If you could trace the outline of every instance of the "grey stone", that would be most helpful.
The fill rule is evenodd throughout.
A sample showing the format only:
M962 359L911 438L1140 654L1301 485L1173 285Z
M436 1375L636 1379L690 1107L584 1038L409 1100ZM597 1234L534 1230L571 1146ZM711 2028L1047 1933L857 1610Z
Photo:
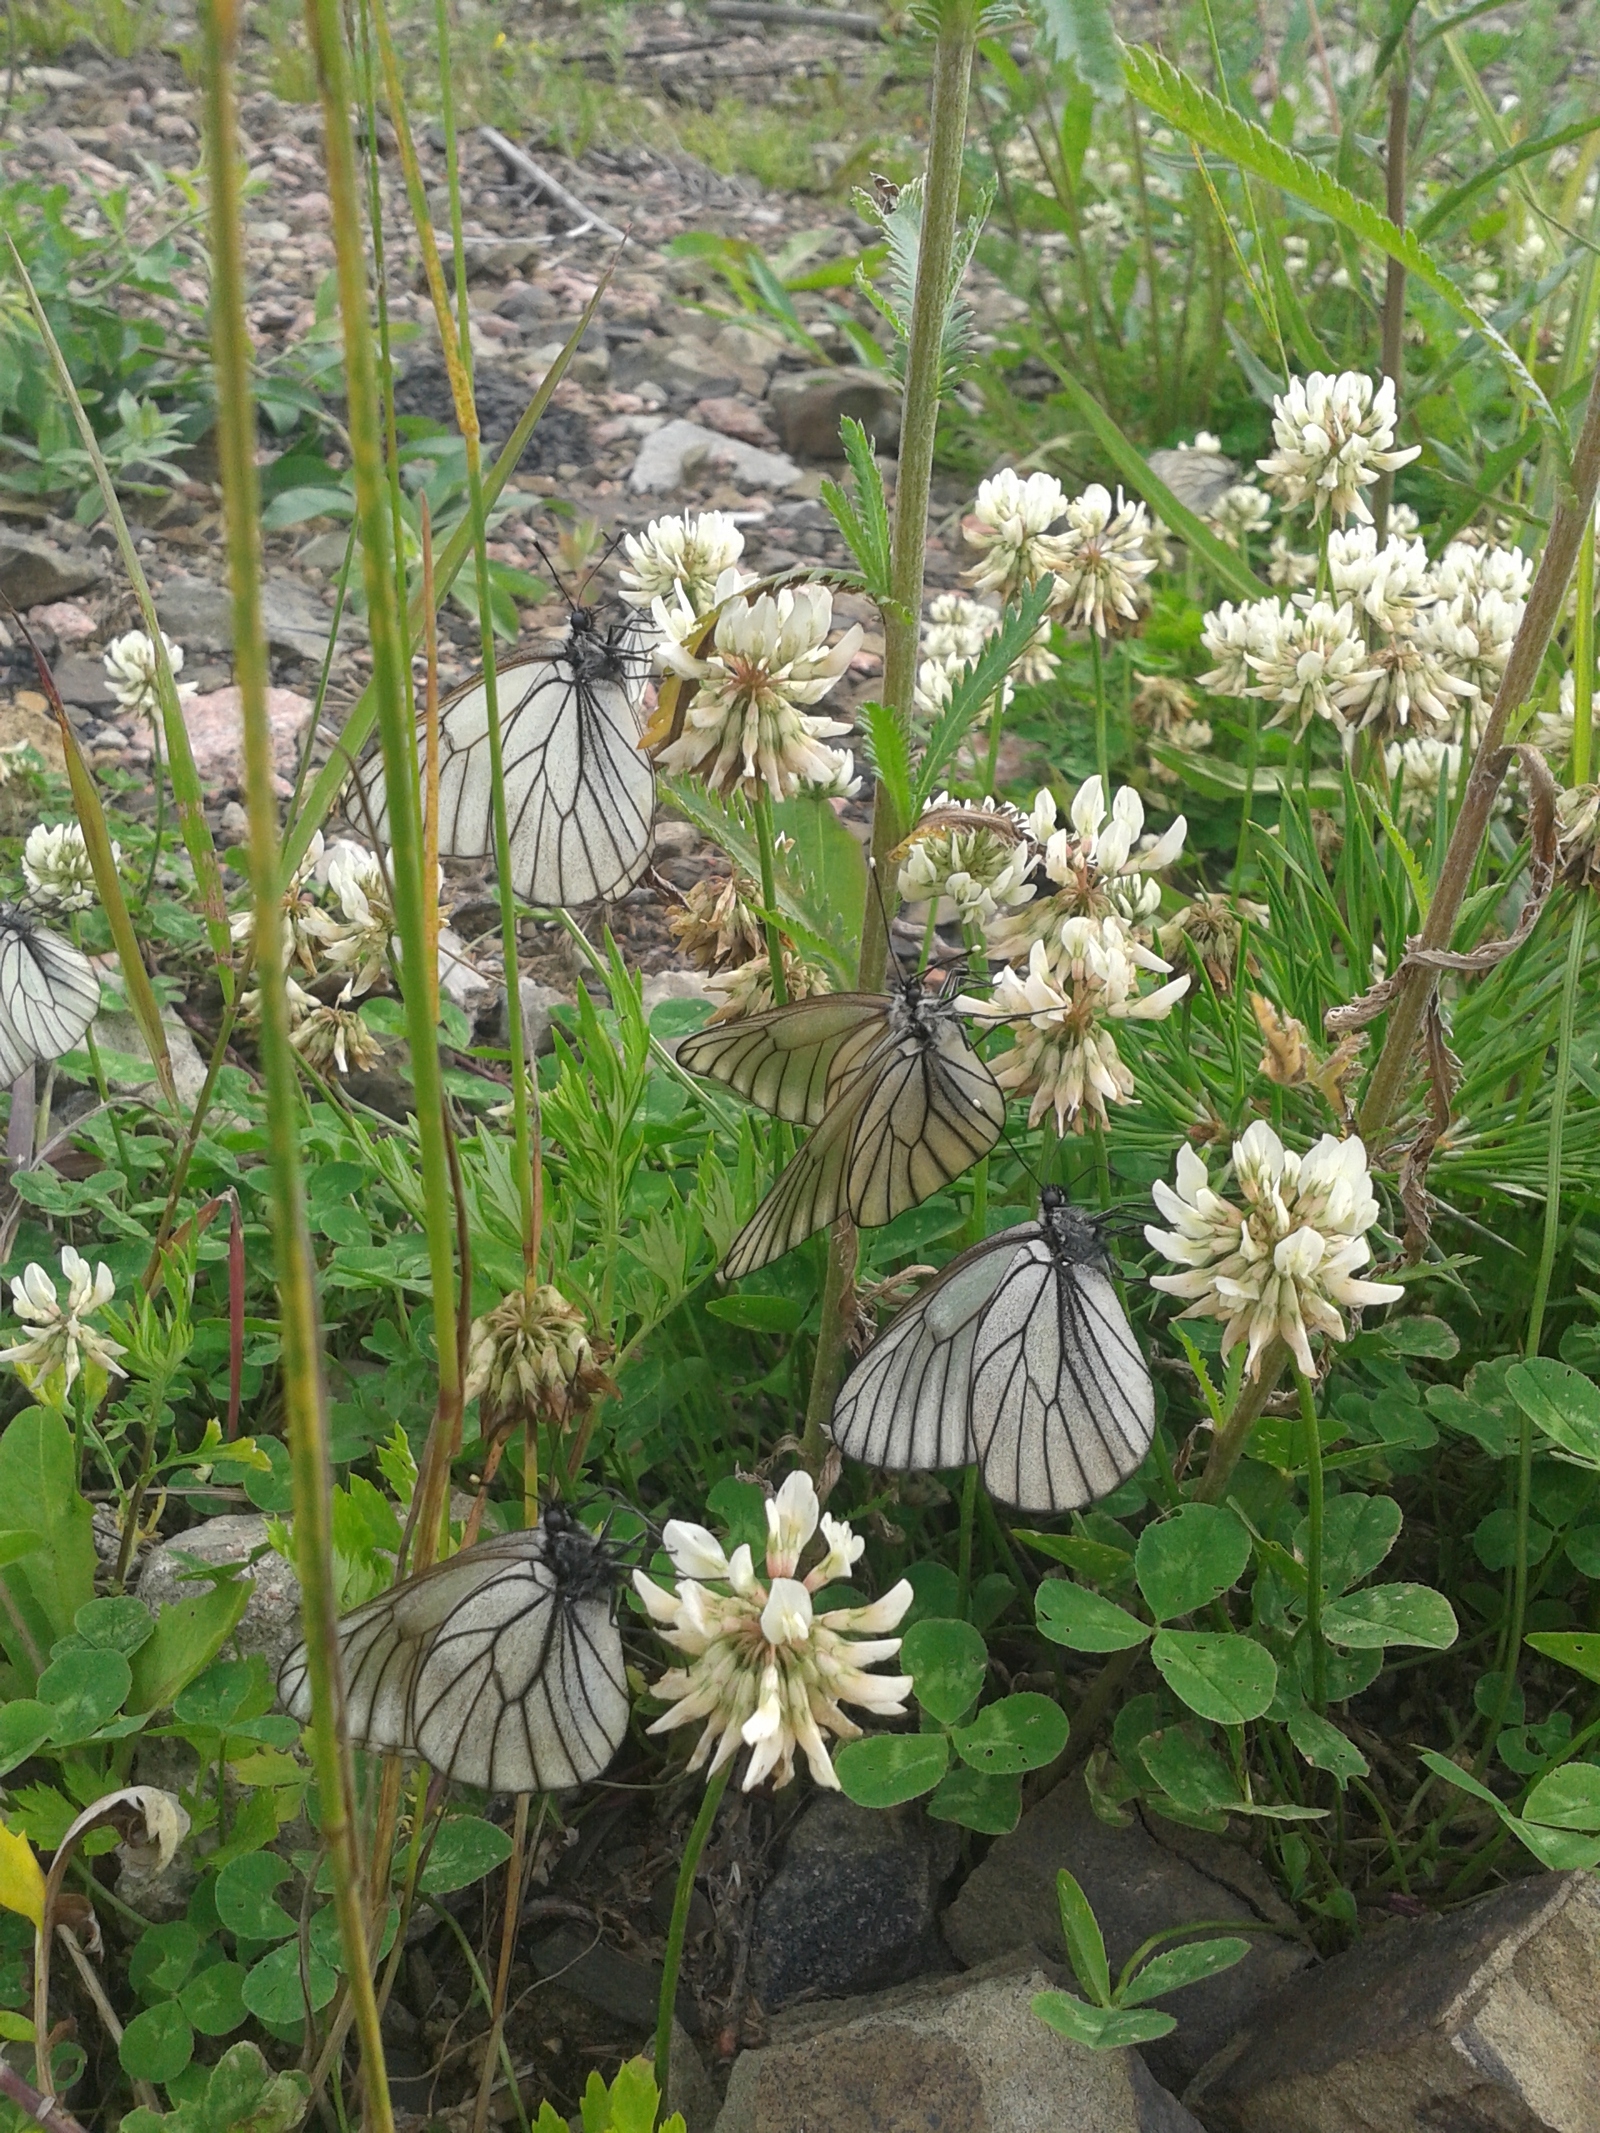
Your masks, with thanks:
M663 2109L663 2117L677 2111L685 2121L685 2133L713 2133L720 2108L718 2092L693 2040L676 2019L673 2025L669 2074Z
M693 470L708 465L724 469L737 481L751 488L786 489L801 478L801 469L787 455L766 451L695 423L680 419L668 422L642 440L640 452L628 480L633 493L667 492L682 486Z
M1188 2097L1215 2133L1478 2133L1600 2133L1600 1884L1588 1873L1537 1874L1448 1914L1394 1924L1287 1986L1259 2009L1251 2024L1193 2082Z
M565 994L555 988L525 977L518 982L523 1022L525 1051L528 1057L539 1057L553 1051L552 1023L555 1010L572 1004Z
M770 372L788 343L775 329L767 329L749 322L731 321L717 328L710 341L712 350L742 371Z
M463 256L469 282L486 275L509 275L537 258L544 247L537 238L485 238L463 237ZM448 276L453 262L453 248L448 228L448 209L446 205L444 228L435 228L441 261ZM419 260L415 282L419 288L425 286L425 277Z
M878 450L892 452L898 449L900 421L900 391L897 382L886 373L862 367L844 367L779 375L768 388L768 406L785 450L808 458L841 460L840 424L846 416L859 421Z
M494 980L480 971L470 959L466 943L449 927L441 927L438 938L439 980L441 993L449 1000L473 1023L498 997L498 988Z
M556 315L558 307L555 299L548 290L538 285L518 280L508 284L493 308L499 315L521 321L553 319Z
M721 995L713 991L705 973L694 969L672 968L647 975L641 982L641 1004L647 1018L656 1007L667 1001L688 1000L720 1001Z
M1060 1961L1064 1954L1055 1876L1063 1866L1081 1883L1101 1925L1114 1971L1149 1937L1195 1921L1252 1918L1292 1928L1294 1918L1261 1868L1238 1845L1155 1818L1119 1828L1102 1822L1092 1812L1080 1775L1065 1780L1023 1816L1014 1832L997 1840L944 1915L944 1936L958 1959L972 1966L1024 1945ZM1153 2071L1170 2087L1180 2090L1252 2014L1258 2002L1312 1961L1311 1951L1296 1938L1252 1933L1250 1953L1232 1968L1156 2003L1177 2018L1177 2029L1144 2049Z
M51 671L63 703L82 709L100 709L112 707L117 701L102 663L99 659L81 654L72 654L55 660Z
M142 1565L136 1593L152 1611L204 1591L205 1585L183 1578L186 1556L208 1565L241 1564L268 1542L266 1515L259 1513L221 1515L180 1533L153 1550ZM261 1651L274 1675L283 1658L300 1638L300 1587L292 1567L270 1550L244 1575L252 1585L251 1597L232 1637L242 1655Z
M693 824L686 821L663 819L658 818L653 831L655 852L661 857L684 857L696 850L701 842L700 834Z
M338 572L342 566L348 543L347 532L331 530L315 536L296 552L294 560L300 567L325 572Z
M0 531L0 591L19 611L67 597L100 584L106 575L103 563L88 550L68 552L38 537L5 529Z
M624 1954L597 1937L597 1931L573 1921L525 1944L529 1961L539 1976L643 2035L653 2032L657 2018L661 1981L661 1966ZM692 1997L686 1983L679 1982L676 2018L694 2020Z
M281 579L269 582L263 592L262 615L270 650L320 662L325 654L333 616L312 593L292 581Z
M807 2019L796 2012L774 2023L772 2043L737 2059L715 2133L1199 2133L1198 2121L1164 2090L1133 2051L1092 2052L1060 2036L1032 2013L1031 2000L1054 1982L1039 1965L993 1968L989 1974L928 1982L830 2008Z
M162 1022L179 1102L186 1108L192 1108L206 1079L207 1066L188 1028L170 1008L163 1011ZM114 1052L141 1063L148 1070L151 1055L142 1030L132 1012L114 1007L103 1007L92 1025L95 1042L102 1053ZM153 1085L146 1070L128 1079L108 1072L108 1086L114 1093L127 1094L150 1090Z
M751 383L758 391L763 373L744 371L727 357L716 354L701 341L680 337L665 344L658 339L637 342L615 350L611 382L621 390L631 390L648 380L666 391L699 399L734 392Z
M164 633L190 652L222 652L231 650L233 639L231 597L226 587L186 575L177 575L156 596L157 611Z
M801 1998L836 1998L873 1991L933 1972L945 1974L951 1963L935 1927L941 1886L954 1865L954 1827L931 1821L919 1807L888 1812L869 1811L836 1794L821 1793L808 1803L788 1832L779 1866L760 1896L755 1914L750 1973L753 1990L769 2014Z

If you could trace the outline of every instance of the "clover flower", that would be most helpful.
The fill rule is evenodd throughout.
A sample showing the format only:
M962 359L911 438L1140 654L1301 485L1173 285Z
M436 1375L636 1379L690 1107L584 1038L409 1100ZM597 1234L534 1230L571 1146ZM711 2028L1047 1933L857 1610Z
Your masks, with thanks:
M765 1011L777 1004L773 986L770 954L765 950L713 977L707 989L721 1001L709 1021L723 1025ZM785 939L780 949L786 1001L796 1001L832 992L834 986L826 969L804 957Z
M1049 540L1049 529L1067 510L1065 491L1054 477L1038 471L1024 479L1008 467L980 484L973 511L963 522L963 535L969 545L983 552L983 560L966 573L966 581L979 590L994 592L1009 602L1054 567L1055 545Z
M382 1047L357 1010L338 1005L313 1005L294 1021L289 1040L310 1066L324 1073L331 1067L342 1077L352 1071L371 1071L382 1059Z
M1195 715L1196 701L1191 691L1174 677L1156 675L1147 677L1134 695L1130 708L1135 719L1146 728L1152 743L1159 743L1192 753L1203 751L1213 743L1213 728L1207 720ZM1152 752L1147 767L1150 775L1164 784L1176 783L1180 773Z
M1200 892L1157 932L1157 941L1162 954L1170 959L1184 953L1206 972L1215 990L1224 996L1231 991L1235 980L1246 923L1256 931L1267 927L1271 914L1265 905L1217 892Z
M159 712L156 648L152 639L144 630L134 630L109 642L103 653L102 663L116 700L122 708L154 719ZM163 633L161 638L174 677L184 668L184 649ZM194 694L195 684L179 685L179 698Z
M1237 606L1225 601L1216 609L1204 613L1201 646L1214 662L1212 669L1199 677L1199 685L1219 695L1241 698L1249 693L1251 684L1250 651L1260 649L1276 632L1283 615L1278 601L1269 599Z
M553 1286L530 1281L473 1323L469 1337L463 1398L481 1397L486 1429L523 1419L563 1423L572 1412L613 1387L602 1366L610 1350L589 1336L583 1313Z
M1525 737L1558 764L1565 764L1571 755L1575 728L1575 678L1570 669L1561 676L1556 711L1540 711L1530 723Z
M1184 1271L1151 1277L1154 1288L1185 1300L1184 1318L1207 1317L1224 1320L1223 1354L1247 1340L1247 1373L1256 1376L1262 1354L1276 1336L1284 1340L1304 1374L1314 1373L1311 1333L1339 1342L1348 1336L1342 1309L1395 1302L1403 1293L1400 1286L1355 1278L1371 1256L1366 1234L1379 1219L1362 1141L1326 1135L1304 1156L1288 1151L1271 1127L1258 1119L1233 1146L1233 1175L1245 1205L1239 1207L1212 1188L1204 1159L1187 1143L1178 1152L1175 1188L1159 1180L1151 1192L1170 1230L1146 1226L1147 1241Z
M1437 595L1423 542L1391 536L1380 551L1374 528L1367 524L1330 532L1328 550L1330 582L1334 593L1356 602L1379 629L1393 634L1412 625L1421 609L1431 605Z
M99 897L83 830L77 822L52 825L38 824L30 831L23 849L22 868L30 900L37 907L67 914L91 909ZM113 863L120 868L121 847L114 842L111 846Z
M1025 822L1016 809L988 798L980 805L958 803L942 792L928 803L919 822L898 849L898 888L903 901L915 904L949 898L963 924L988 925L1000 911L1029 902L1036 893L1030 879L1035 854Z
M63 1401L86 1366L107 1375L126 1375L118 1361L126 1349L88 1321L111 1302L116 1284L104 1262L93 1269L71 1245L61 1251L60 1265L67 1292L64 1301L53 1278L42 1265L32 1261L11 1284L14 1307L23 1327L23 1339L0 1352L0 1362L13 1365L30 1389L46 1397L56 1392Z
M324 948L341 931L337 921L314 900L307 887L323 861L324 842L320 830L313 834L284 894L281 906L286 937L285 946L289 967L297 965L308 975L316 975ZM234 946L242 953L253 951L256 929L254 908L252 904L232 914L229 925ZM291 996L299 989L291 984Z
M828 1584L850 1577L865 1545L848 1524L821 1513L811 1478L798 1470L768 1502L764 1577L757 1572L748 1543L729 1556L708 1529L688 1521L669 1520L662 1537L677 1574L672 1592L636 1570L633 1585L663 1640L686 1659L653 1684L651 1694L673 1706L647 1729L654 1734L705 1721L687 1768L715 1775L747 1745L751 1752L742 1787L750 1792L770 1776L778 1788L792 1781L798 1748L819 1787L839 1789L824 1735L852 1741L863 1731L840 1708L847 1702L881 1717L902 1714L912 1680L865 1671L898 1653L900 1638L882 1634L896 1629L915 1596L906 1579L874 1604L815 1613L813 1595ZM796 1574L820 1522L826 1553L803 1578Z
M1260 629L1247 655L1249 666L1259 679L1244 692L1280 706L1268 725L1292 724L1298 737L1314 716L1329 720L1343 732L1351 723L1346 714L1364 707L1378 679L1352 607L1318 599L1307 608L1293 607L1280 611L1275 627L1262 615Z
M1453 662L1462 678L1472 681L1486 700L1495 696L1523 616L1533 576L1533 560L1514 548L1493 544L1480 545L1461 540L1449 544L1434 570L1435 589L1458 633Z
M1038 792L1030 822L1033 838L1042 847L1044 872L1052 890L1014 914L1000 913L990 945L992 954L1008 963L1023 960L1036 940L1055 946L1060 925L1070 917L1115 915L1132 928L1146 923L1160 906L1160 887L1151 876L1177 861L1187 834L1186 819L1180 814L1160 837L1141 847L1145 815L1142 799L1132 787L1118 787L1108 812L1100 777L1086 779L1072 800L1068 828L1057 827L1055 798L1047 788Z
M755 884L736 874L723 878L706 876L682 892L682 906L669 920L670 929L692 965L710 974L742 964L762 951L764 927L755 907L760 892Z
M624 542L626 560L619 573L622 598L637 609L650 610L657 599L678 596L698 615L707 612L717 599L723 574L736 567L744 550L744 536L729 514L708 510L697 515L669 516L651 521L641 536L628 535Z
M862 642L862 627L853 624L831 648L826 642L832 626L832 594L826 587L804 584L726 605L719 614L710 648L701 656L692 655L676 634L666 602L658 598L653 607L662 634L659 655L670 671L699 683L679 738L662 748L658 761L670 774L695 773L724 797L739 788L750 798L763 786L779 801L804 787L834 786L845 769L840 753L821 744L849 728L826 718L808 716L801 707L820 702L843 674Z
M1385 751L1385 770L1392 785L1398 775L1400 782L1396 811L1401 820L1418 814L1433 818L1441 789L1452 794L1459 783L1463 754L1462 746L1437 736L1425 735L1390 744ZM1509 805L1509 795L1497 796L1496 809Z
M1447 728L1478 694L1475 684L1455 670L1456 628L1447 615L1438 619L1432 611L1412 627L1379 638L1368 654L1373 677L1361 702L1360 728L1378 727L1391 734L1409 726Z
M1218 501L1210 515L1210 522L1222 539L1237 548L1254 535L1265 532L1270 524L1272 507L1270 497L1253 483L1238 483L1229 488Z
M1316 516L1326 507L1340 522L1351 515L1366 523L1372 515L1361 490L1419 456L1421 446L1394 448L1396 413L1393 381L1385 376L1376 386L1367 375L1348 371L1336 375L1314 372L1308 378L1291 380L1288 392L1274 399L1274 454L1256 462L1291 508L1310 498Z
M339 905L344 924L330 928L325 941L325 959L332 968L349 973L338 999L341 1005L370 991L388 974L389 954L397 926L390 883L384 863L374 854L351 841L342 841L334 847L327 864L327 884Z
M1102 639L1114 633L1120 622L1136 621L1147 602L1142 583L1157 567L1149 548L1150 520L1143 502L1126 503L1120 486L1114 500L1101 484L1093 484L1066 505L1066 529L1045 549L1045 565L1056 577L1050 612L1069 627L1087 628Z
M924 658L948 665L953 662L957 668L975 661L1002 619L998 611L987 604L955 591L937 594L929 604L923 634Z
M1268 579L1270 583L1293 591L1311 585L1318 575L1318 558L1315 553L1296 550L1291 547L1287 535L1281 531L1274 535L1268 553Z
M996 1081L1011 1094L1031 1095L1029 1126L1036 1125L1049 1108L1055 1111L1058 1130L1083 1132L1089 1119L1106 1126L1108 1103L1134 1103L1134 1078L1120 1057L1110 1022L1121 1020L1163 1020L1190 987L1187 974L1147 995L1139 993L1139 971L1170 972L1170 965L1137 942L1115 916L1068 918L1051 952L1044 941L1033 942L1025 976L1006 966L996 976L989 1002L961 997L960 1008L982 1022L1016 1021L1016 1044L992 1067Z

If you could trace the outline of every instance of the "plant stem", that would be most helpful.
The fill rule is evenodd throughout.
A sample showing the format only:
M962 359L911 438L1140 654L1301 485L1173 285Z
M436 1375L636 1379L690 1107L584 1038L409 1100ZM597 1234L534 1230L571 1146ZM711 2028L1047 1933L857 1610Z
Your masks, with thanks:
M1298 1366L1294 1372L1305 1439L1308 1514L1306 1627L1311 1656L1311 1703L1319 1717L1326 1709L1326 1649L1322 1626L1324 1515L1324 1480L1319 1427L1312 1384Z
M781 935L776 916L775 858L770 795L763 783L757 790L753 804L759 856L764 927L774 1007L787 1004L788 997L784 973Z
M1389 220L1399 229L1404 229L1406 213L1407 150L1410 92L1410 32L1392 61L1386 151L1386 203ZM1382 318L1381 369L1393 383L1398 413L1403 376L1406 269L1392 257L1388 260ZM1380 550L1385 541L1394 485L1393 471L1384 471L1376 486L1373 506L1376 540Z
M1288 1352L1281 1340L1274 1338L1258 1358L1256 1376L1244 1378L1232 1412L1223 1426L1217 1430L1193 1500L1217 1504L1222 1501L1251 1429L1259 1418L1288 1360Z
M964 1475L960 1508L958 1553L959 1613L964 1620L967 1616L971 1587L973 1532L978 1476L976 1464L969 1464Z
M1105 694L1102 649L1098 632L1091 627L1090 642L1094 683L1096 765L1101 784L1104 805L1110 806L1109 746L1107 707Z
M1574 787L1588 782L1591 774L1593 723L1595 576L1595 530L1592 517L1580 542L1576 575L1576 606L1572 666L1574 685L1574 727L1569 779Z
M1486 834L1505 767L1501 754L1509 721L1530 695L1562 607L1584 532L1591 522L1600 474L1600 370L1597 366L1567 481L1563 485L1528 601L1475 758L1418 945L1424 951L1447 950ZM1358 1119L1359 1132L1370 1149L1382 1141L1410 1077L1412 1054L1437 983L1434 970L1413 968L1404 974L1388 1015L1383 1048L1369 1082Z
M495 2069L503 2032L506 2001L521 1906L530 1795L521 1792L515 1799L512 1854L507 1864L505 1905L491 2011L491 2021L474 2113L473 2133L486 2133Z
M735 1758L731 1757L710 1780L687 1841L678 1876L661 1981L655 2044L655 2079L664 2106L669 2094L672 2029L684 1941L698 1864L732 1773Z
M1256 700L1248 698L1246 706L1247 727L1245 769L1245 783L1235 864L1234 893L1242 895L1245 863L1248 855L1252 823L1254 780L1257 769L1259 745L1259 712Z
M0 2093L48 2133L85 2133L81 2123L53 2098L36 2091L26 2080L4 2061L0 2059Z

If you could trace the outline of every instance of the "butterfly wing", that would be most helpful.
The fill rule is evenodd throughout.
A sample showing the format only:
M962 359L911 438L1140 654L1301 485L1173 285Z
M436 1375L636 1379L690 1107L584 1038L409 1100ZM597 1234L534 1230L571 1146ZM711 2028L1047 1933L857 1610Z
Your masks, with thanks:
M1033 1513L1073 1510L1112 1493L1140 1464L1149 1450L1156 1420L1151 1378L1110 1278L1099 1267L1060 1258L1042 1236L1016 1253L986 1305L972 1345L970 1419L973 1454L994 1499Z
M697 1032L679 1043L676 1060L689 1071L725 1083L751 1103L783 1120L815 1126L828 1114L831 1095L867 1061L883 1038L891 1001L885 994L846 993L820 996Z
M929 1471L966 1466L973 1458L968 1415L973 1345L985 1310L1022 1245L1040 1236L1039 1224L1031 1221L996 1234L953 1260L891 1322L849 1374L835 1402L830 1428L835 1441L846 1455L872 1466L902 1471Z
M568 1788L591 1780L607 1767L625 1735L629 1712L620 1636L605 1595L568 1595L542 1554L526 1548L509 1558L440 1626L418 1671L413 1700L416 1749L436 1770L490 1792L524 1793Z
M1188 509L1202 516L1211 511L1240 476L1237 463L1223 454L1208 451L1161 449L1147 455L1150 469Z
M47 930L14 922L0 925L0 1085L8 1086L40 1060L56 1059L82 1040L100 1004L100 987L91 964L72 942Z
M1005 1099L989 1071L967 1045L956 1015L939 1019L930 1038L911 1031L885 1033L847 1080L830 1085L826 1115L730 1248L722 1271L730 1280L759 1269L847 1211L859 1227L879 1227L939 1189L993 1148L1004 1123Z

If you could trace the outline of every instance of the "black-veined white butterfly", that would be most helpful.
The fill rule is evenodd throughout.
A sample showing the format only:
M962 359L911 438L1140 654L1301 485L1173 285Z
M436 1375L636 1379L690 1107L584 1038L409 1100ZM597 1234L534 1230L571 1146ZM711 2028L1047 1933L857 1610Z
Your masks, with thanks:
M650 664L631 618L606 624L596 609L574 603L564 635L552 652L511 660L496 672L512 881L518 894L533 904L570 907L624 894L645 871L655 806L655 773L640 745L640 700ZM486 689L480 675L444 701L439 714L439 851L444 858L479 859L493 856L494 836ZM389 843L386 785L381 761L375 759L359 775L375 837ZM424 725L418 720L419 763L424 751Z
M1203 449L1162 448L1147 454L1149 468L1189 510L1203 517L1213 510L1240 475L1237 463L1219 452Z
M69 939L38 926L24 911L0 904L0 1086L8 1086L39 1061L56 1059L81 1042L100 1005L100 986L90 962Z
M360 1746L418 1755L443 1776L498 1794L556 1790L585 1783L607 1768L626 1734L629 1712L620 1635L614 1613L616 1573L608 1546L558 1505L550 1505L535 1528L483 1541L398 1585L341 1619L338 1630L343 1656L348 1736ZM304 1644L288 1654L279 1671L279 1699L296 1718L309 1719L312 1705Z
M679 1045L678 1060L687 1070L719 1080L780 1119L816 1128L729 1250L722 1271L731 1280L765 1266L846 1212L859 1227L881 1227L961 1174L994 1146L1003 1128L1006 1098L967 1040L955 1001L961 974L955 973L936 997L925 992L918 977L903 977L885 994L848 993L816 997L699 1032Z
M1106 1497L1140 1465L1151 1445L1155 1419L1152 1379L1111 1281L1097 1223L1052 1186L1044 1188L1037 1219L1005 1229L955 1258L893 1321L851 1372L837 1398L830 1428L837 1444L849 1457L882 1468L923 1471L977 1465L991 1497L1031 1513L1063 1512Z

